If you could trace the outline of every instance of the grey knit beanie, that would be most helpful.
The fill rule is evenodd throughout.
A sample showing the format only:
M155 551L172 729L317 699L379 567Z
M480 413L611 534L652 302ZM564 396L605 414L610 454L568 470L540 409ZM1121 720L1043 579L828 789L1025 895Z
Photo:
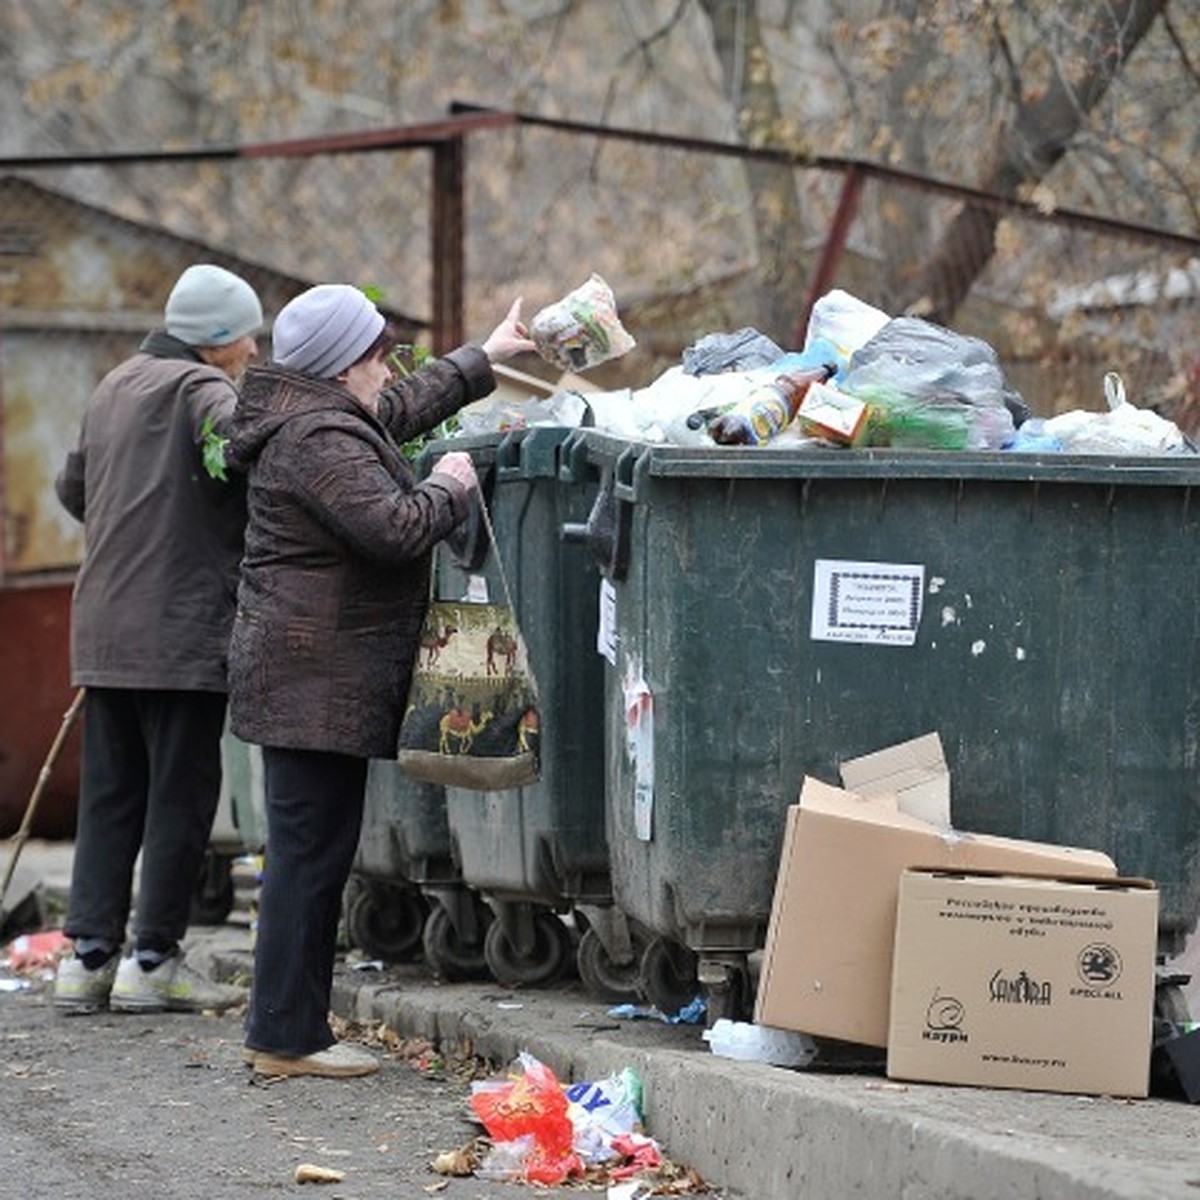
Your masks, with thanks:
M192 346L219 346L229 344L258 329L263 324L263 313L259 299L253 288L237 275L213 264L197 264L187 268L174 285L165 305L165 326L167 333Z
M288 303L278 314L272 331L273 359L277 364L320 378L333 378L360 359L383 330L386 321L371 301L355 286L341 284L323 284L311 288Z

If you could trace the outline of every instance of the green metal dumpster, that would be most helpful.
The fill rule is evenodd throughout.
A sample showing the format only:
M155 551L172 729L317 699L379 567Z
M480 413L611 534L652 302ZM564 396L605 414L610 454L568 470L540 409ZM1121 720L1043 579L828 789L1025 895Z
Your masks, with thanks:
M464 884L453 858L444 788L406 777L395 761L372 760L368 767L362 829L344 905L346 933L350 942L373 956L397 963L423 955L428 966L448 982L487 977L482 941L492 914Z
M265 800L263 791L261 749L242 742L226 728L221 739L222 782L208 846L192 899L190 922L199 925L220 925L227 919L235 904L234 860L244 855L260 853L265 846L266 834Z
M1200 908L1200 459L1145 459L792 448L710 449L643 445L580 430L563 449L564 474L584 458L602 473L602 485L583 533L601 567L607 620L606 713L609 841L614 901L655 936L641 963L646 997L668 1008L706 988L717 1011L747 1007L749 955L764 941L786 817L806 774L837 783L841 761L932 731L940 733L951 772L954 825L959 829L1101 849L1127 874L1155 879L1161 890L1160 950L1177 954Z
M561 540L562 526L585 518L596 493L595 473L584 467L573 478L559 479L559 451L570 430L556 427L537 427L505 433L455 438L428 447L430 459L450 449L468 451L475 462L518 621L539 686L541 723L541 779L526 787L489 793L447 788L447 812L455 859L467 884L482 894L497 917L486 933L485 956L493 976L507 984L547 984L575 965L590 989L615 1000L635 998L639 958L627 927L612 907L605 825L603 670L595 651L597 621L594 579L586 552ZM496 556L482 522L471 544L455 553L439 547L436 589L441 599L480 598L503 603L505 596Z

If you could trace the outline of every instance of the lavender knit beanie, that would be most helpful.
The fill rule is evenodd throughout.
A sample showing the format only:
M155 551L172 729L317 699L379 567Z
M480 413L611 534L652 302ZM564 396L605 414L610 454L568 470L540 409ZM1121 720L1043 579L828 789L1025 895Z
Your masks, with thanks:
M342 284L323 284L311 288L285 305L275 320L272 336L272 356L276 364L320 378L333 378L360 359L383 330L386 321L371 301L356 287Z

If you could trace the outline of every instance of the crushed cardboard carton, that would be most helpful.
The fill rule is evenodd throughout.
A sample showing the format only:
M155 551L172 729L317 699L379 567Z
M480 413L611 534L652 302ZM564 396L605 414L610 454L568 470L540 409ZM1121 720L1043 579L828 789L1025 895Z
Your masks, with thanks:
M811 778L804 779L798 804L789 808L754 1015L757 1023L870 1046L887 1045L894 932L900 877L905 868L999 872L1061 878L1114 878L1118 872L1111 858L1103 852L958 831L904 812L894 792L866 796ZM890 777L908 800L927 800L949 784L940 783L934 743L919 739L898 755L867 762L860 779ZM894 770L907 754L911 772Z
M888 1034L887 1073L892 1078L1004 1088L1136 1097L1148 1095L1155 986L1158 892L1148 881L1116 879L1092 882L907 870L900 879Z

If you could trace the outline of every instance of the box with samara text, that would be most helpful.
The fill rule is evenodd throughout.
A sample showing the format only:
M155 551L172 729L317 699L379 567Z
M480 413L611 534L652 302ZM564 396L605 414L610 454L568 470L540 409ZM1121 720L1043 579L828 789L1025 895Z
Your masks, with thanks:
M1045 1091L1144 1097L1149 1089L1159 892L1147 881L1121 879L1069 880L908 870L901 877L894 949L887 1061L888 1076L900 1079Z

